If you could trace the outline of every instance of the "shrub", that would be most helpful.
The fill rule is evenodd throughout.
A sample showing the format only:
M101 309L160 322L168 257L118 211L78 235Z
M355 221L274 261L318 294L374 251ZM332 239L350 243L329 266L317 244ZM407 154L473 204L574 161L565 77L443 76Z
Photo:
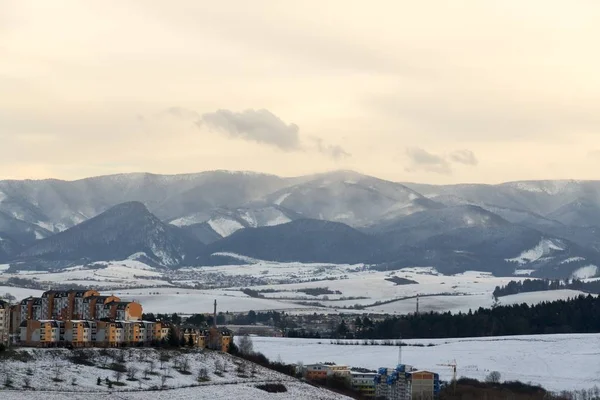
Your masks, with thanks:
M279 383L271 383L267 384L257 385L256 388L265 391L269 393L283 393L287 392L287 388L283 384Z

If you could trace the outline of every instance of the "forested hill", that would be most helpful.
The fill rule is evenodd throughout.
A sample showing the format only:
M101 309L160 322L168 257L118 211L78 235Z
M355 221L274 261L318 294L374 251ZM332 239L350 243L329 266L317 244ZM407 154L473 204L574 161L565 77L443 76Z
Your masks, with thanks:
M600 296L587 295L568 300L541 303L532 307L526 304L496 307L491 309L480 308L473 312L453 314L448 313L425 313L416 315L394 316L381 321L372 321L367 317L357 317L354 330L350 330L347 323L341 323L333 335L339 338L374 339L390 339L475 337L566 333L600 333Z
M494 298L498 299L499 297L517 294L519 293L566 289L578 290L593 294L600 294L600 281L594 281L586 282L576 279L563 281L559 280L535 279L526 279L522 281L511 281L506 285L496 287L493 293Z

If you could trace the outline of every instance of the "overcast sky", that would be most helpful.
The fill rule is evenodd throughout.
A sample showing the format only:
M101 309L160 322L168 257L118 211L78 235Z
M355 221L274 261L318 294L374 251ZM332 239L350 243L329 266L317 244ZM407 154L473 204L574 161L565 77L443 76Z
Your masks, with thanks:
M440 183L471 182L493 183L526 179L599 179L600 161L600 1L563 1L541 0L406 1L322 0L285 1L121 0L86 1L0 0L0 178L55 178L70 179L123 172L181 173L217 169L250 170L289 176L338 169L350 169L392 180Z

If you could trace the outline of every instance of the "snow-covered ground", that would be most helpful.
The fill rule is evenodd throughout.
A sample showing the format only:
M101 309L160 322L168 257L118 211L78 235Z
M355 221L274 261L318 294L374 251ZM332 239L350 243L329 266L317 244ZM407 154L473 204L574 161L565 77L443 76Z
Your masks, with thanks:
M228 293L221 290L199 290L180 288L151 288L149 289L131 289L119 291L104 292L103 294L114 294L124 300L135 300L142 304L144 312L161 313L171 313L175 312L184 314L203 313L211 313L213 309L213 303L216 298L220 312L239 312L253 310L284 310L298 308L297 304L275 300L255 298L250 297L238 291Z
M154 400L192 400L203 399L226 400L255 400L259 398L264 400L309 399L326 400L351 399L344 396L300 382L286 382L287 393L268 393L257 388L255 384L247 383L212 385L208 384L196 387L155 391L101 393L91 392L73 392L25 391L2 391L2 400L62 400L67 399L76 400L88 400L92 398L102 400L146 400L150 398Z
M503 380L514 380L537 383L548 389L553 391L591 388L599 383L600 369L598 358L600 343L600 334L571 334L567 335L544 335L451 339L434 339L404 340L409 344L423 344L425 347L406 346L402 348L402 362L419 368L438 372L442 380L450 380L452 376L451 368L439 365L456 360L458 376L482 379L491 371L500 371ZM279 357L285 362L294 363L301 361L305 364L320 362L331 362L372 369L395 366L398 361L398 347L370 345L337 345L326 339L302 339L253 337L254 348L273 360Z
M87 359L92 365L73 364L68 358L74 352L62 349L28 349L24 350L34 355L35 360L26 362L10 360L4 360L0 372L2 383L9 375L14 390L0 390L0 398L10 400L65 399L85 399L91 396L103 399L125 399L140 400L149 398L168 399L194 399L201 398L230 399L254 399L258 397L269 399L298 399L302 398L341 399L347 398L325 390L315 388L289 377L224 354L211 351L182 353L174 351L168 352L169 360L163 363L159 361L160 353L153 349L138 349L110 350L107 356L97 349L86 350L90 355ZM122 363L128 370L137 369L134 378L129 380L126 372L118 380L125 385L109 387L105 380L117 381L116 373L105 367L116 362ZM280 382L287 387L288 392L279 394L270 394L254 387L259 384ZM203 383L198 381L199 371L205 368L209 379ZM222 376L217 374L216 365L217 361L225 366ZM184 359L189 364L185 373L180 372ZM118 361L119 354L122 354L123 360ZM101 385L97 384L97 378L101 378ZM25 385L32 388L25 391ZM160 390L147 391L158 388L164 389Z
M405 268L397 271L375 271L362 264L356 265L290 262L286 263L269 262L231 254L222 254L227 257L239 259L246 264L204 267L191 267L174 270L155 268L134 259L97 263L92 266L76 266L54 273L30 271L7 273L0 268L0 284L12 277L31 279L45 287L60 284L73 284L100 289L103 294L116 294L127 300L141 301L145 312L186 314L211 311L214 298L219 301L219 310L233 312L276 310L298 313L314 312L325 313L354 312L403 314L415 311L416 295L420 296L419 305L421 311L455 312L493 306L492 293L496 286L502 286L513 280L521 280L527 277L495 277L485 272L471 271L451 276L442 275L432 268L424 267ZM501 298L499 304L511 304L525 302L532 304L577 296L581 292L563 290L520 294ZM39 295L39 291L22 291L16 288L6 288L19 300L30 295ZM248 287L260 292L261 298L249 297L241 291ZM303 291L318 288L328 289L323 294L313 295ZM401 278L417 283L398 285L391 280ZM592 271L582 270L579 275L586 276ZM0 296L4 292L0 286Z
M0 270L0 281L15 277L31 279L41 283L45 286L58 283L63 284L72 284L86 286L91 288L104 287L112 287L116 288L120 287L141 286L145 287L168 286L172 285L165 280L161 279L164 275L164 270L160 270L149 266L139 261L131 259L121 261L101 262L94 263L93 266L84 266L82 265L70 267L60 272L53 273L34 271L22 271L15 273L10 273Z

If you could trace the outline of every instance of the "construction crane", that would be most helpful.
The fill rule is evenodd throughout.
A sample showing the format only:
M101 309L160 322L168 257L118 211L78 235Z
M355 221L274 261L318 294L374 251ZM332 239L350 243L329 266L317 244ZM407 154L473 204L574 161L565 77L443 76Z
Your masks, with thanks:
M456 393L457 373L457 365L456 360L453 360L452 362L444 364L437 364L438 366L442 366L451 367L453 370L453 376L452 381L454 394Z

